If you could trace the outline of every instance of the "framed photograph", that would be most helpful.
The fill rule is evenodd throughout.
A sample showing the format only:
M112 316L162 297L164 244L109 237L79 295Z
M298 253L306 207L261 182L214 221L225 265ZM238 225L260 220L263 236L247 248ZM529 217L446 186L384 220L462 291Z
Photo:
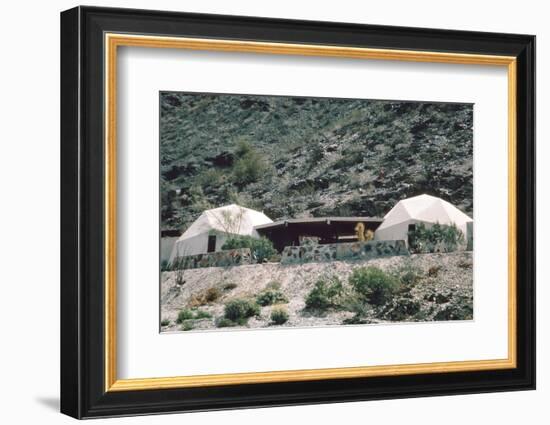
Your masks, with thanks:
M535 389L535 36L119 9L79 7L61 13L61 188L62 192L61 367L61 412L80 418Z

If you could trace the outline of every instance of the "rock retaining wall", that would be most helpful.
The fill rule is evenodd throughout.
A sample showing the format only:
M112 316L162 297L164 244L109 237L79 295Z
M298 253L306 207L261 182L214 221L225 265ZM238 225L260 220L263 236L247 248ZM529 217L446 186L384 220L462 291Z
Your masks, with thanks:
M172 264L172 269L191 269L207 267L224 267L248 264L253 264L254 262L249 248L238 248L240 249L226 250L217 252L178 257Z
M394 240L392 241L374 241L345 243L318 245L294 246L285 247L283 251L281 263L286 264L292 264L308 262L315 262L341 260L365 260L373 258L402 255L409 255L409 253L404 240Z

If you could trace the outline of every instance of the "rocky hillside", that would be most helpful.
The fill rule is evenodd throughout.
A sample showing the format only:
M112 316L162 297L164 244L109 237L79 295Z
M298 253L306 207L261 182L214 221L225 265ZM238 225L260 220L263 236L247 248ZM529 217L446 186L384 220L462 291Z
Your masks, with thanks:
M259 328L279 326L294 327L415 321L473 320L473 281L471 252L456 252L445 254L421 254L373 259L366 261L338 261L292 265L271 263L225 268L208 268L187 270L178 276L178 272L163 272L161 278L161 319L162 331L198 330L219 328L227 305L233 300L242 299L257 300L259 295L268 292L279 294L279 298L261 308L247 322L240 325L233 324L231 328ZM306 299L318 280L335 275L343 284L343 300L354 294L348 281L352 271L366 266L375 267L398 277L402 283L401 289L388 300L377 305L364 304L355 299L352 303L348 300L337 306L329 307L323 312L311 311L306 308ZM287 320L279 325L272 323L271 314L274 309L283 309L287 314Z
M233 202L263 211L274 220L285 218L335 215L382 216L400 199L423 193L435 195L449 201L471 216L473 209L472 199L473 105L434 103L236 95L201 95L166 92L161 94L161 204L163 228L183 229L205 209Z

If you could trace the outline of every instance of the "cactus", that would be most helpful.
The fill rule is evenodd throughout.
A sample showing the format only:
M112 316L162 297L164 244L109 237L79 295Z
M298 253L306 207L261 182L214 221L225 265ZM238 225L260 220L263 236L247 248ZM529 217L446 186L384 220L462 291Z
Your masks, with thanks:
M363 223L359 222L360 223L357 223L354 229L355 230L358 241L365 241L365 227Z

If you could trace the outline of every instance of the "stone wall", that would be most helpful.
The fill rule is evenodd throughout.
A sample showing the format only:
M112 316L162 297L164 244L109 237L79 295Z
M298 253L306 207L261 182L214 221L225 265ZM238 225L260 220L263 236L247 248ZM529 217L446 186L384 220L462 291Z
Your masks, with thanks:
M367 260L373 258L401 255L409 255L406 245L404 240L395 240L391 241L373 241L331 244L298 246L289 246L284 248L281 263L286 264L292 264L308 262L317 262L339 260Z
M224 267L248 264L253 264L254 262L249 248L238 248L240 249L227 250L210 253L178 257L172 264L172 269L190 269L208 267Z
M338 260L365 260L376 258L400 255L409 255L405 242L401 240L392 241L378 241L343 243L318 245L288 246L283 249L281 264L293 264L309 262L318 262ZM178 257L172 264L172 269L191 269L209 267L228 267L255 263L249 248L242 248L209 253Z

